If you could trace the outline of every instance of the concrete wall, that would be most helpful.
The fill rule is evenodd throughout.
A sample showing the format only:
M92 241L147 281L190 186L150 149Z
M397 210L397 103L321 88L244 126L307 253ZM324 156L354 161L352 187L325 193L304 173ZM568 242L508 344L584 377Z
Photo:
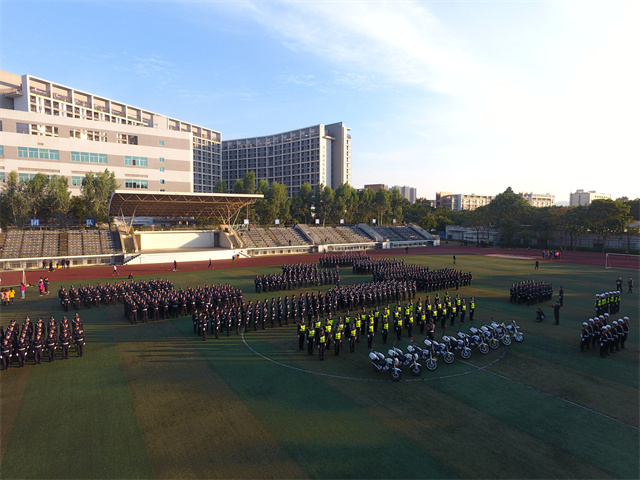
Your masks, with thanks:
M186 248L212 248L216 247L216 231L203 230L201 231L196 230L192 231L186 231L136 232L136 237L139 239L138 244L139 251L160 250Z

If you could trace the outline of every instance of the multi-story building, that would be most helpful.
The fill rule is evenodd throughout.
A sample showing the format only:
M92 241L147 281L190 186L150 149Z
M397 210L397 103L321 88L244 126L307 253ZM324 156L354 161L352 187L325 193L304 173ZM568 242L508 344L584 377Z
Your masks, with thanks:
M475 210L475 209L488 204L492 201L493 197L473 194L468 195L466 194L455 194L448 192L436 192L436 199L435 206L438 207L440 206L448 208L455 211L466 210Z
M586 192L580 189L573 193L570 194L570 206L576 206L580 205L585 206L589 205L593 200L612 199L610 194L597 193L594 191L590 191Z
M256 180L265 179L270 183L275 181L286 185L289 196L295 195L299 190L301 185L307 182L312 186L322 184L335 189L343 183L350 184L352 179L351 164L351 139L350 130L342 122L328 125L320 124L314 126L266 136L222 141L222 163L223 179L231 190L236 180L244 178L245 174L252 171L256 173Z
M16 171L22 182L41 172L49 176L65 176L68 180L71 193L78 195L83 178L87 173L108 170L114 173L120 189L146 189L154 191L183 192L212 192L214 186L221 177L221 133L129 105L29 75L16 75L0 70L0 181L5 182L10 171Z
M536 194L529 192L523 193L518 193L529 202L531 206L540 208L545 207L552 207L555 203L555 196L548 194Z
M398 189L401 195L405 197L409 202L414 203L416 202L417 198L417 190L415 187L405 186L393 186L390 190L397 189Z
M374 192L376 192L381 189L383 189L388 190L388 186L384 184L365 184L363 188L366 190L366 189L370 189Z

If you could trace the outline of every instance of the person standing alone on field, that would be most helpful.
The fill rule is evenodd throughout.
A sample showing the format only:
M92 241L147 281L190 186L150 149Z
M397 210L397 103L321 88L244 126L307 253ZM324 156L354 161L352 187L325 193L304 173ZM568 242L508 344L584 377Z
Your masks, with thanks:
M173 265L173 271L175 272L177 269L177 261L174 260Z
M633 278L631 277L629 277L628 282L628 292L629 294L633 293Z
M561 305L560 302L556 302L553 306L555 320L555 324L558 325L559 325L559 318Z

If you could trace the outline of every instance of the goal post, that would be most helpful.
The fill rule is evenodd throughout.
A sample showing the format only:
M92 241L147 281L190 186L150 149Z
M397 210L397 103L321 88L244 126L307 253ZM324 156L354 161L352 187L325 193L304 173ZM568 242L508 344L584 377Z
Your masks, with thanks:
M617 253L606 253L605 260L605 269L618 268L637 268L640 264L640 255L635 254Z

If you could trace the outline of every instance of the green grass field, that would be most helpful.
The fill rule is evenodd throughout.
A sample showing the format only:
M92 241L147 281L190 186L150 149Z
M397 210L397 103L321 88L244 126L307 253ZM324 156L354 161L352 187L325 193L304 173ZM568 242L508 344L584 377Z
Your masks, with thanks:
M579 352L580 324L592 315L594 294L615 289L615 278L632 276L638 286L638 271L543 262L536 272L531 260L459 255L455 268L474 273L473 286L459 289L462 298L476 297L476 324L482 320L517 321L526 335L524 342L490 351L485 357L475 350L471 359L448 365L441 363L437 370L393 383L386 374L376 373L370 364L365 340L357 345L356 354L344 349L338 358L328 351L324 362L297 350L296 329L291 325L204 341L193 333L190 317L133 325L124 321L122 305L79 310L88 336L84 356L44 363L1 372L0 450L1 478L510 478L639 478L639 293L623 294L621 315L630 316L631 330L626 350L601 360L597 351ZM510 283L531 279L554 283L556 298L559 285L564 285L565 299L559 327L554 325L550 301L541 305L548 317L544 323L534 322L536 306L509 304ZM177 288L214 283L229 283L244 290L246 300L267 297L253 293L253 275L278 271L273 267L165 274ZM60 284L53 281L49 297L40 297L30 288L27 299L1 310L3 326L15 318L62 316L56 295ZM428 265L433 269L452 267L450 255L404 256L406 262ZM343 285L370 280L342 269ZM385 352L389 348L376 339L376 349Z

